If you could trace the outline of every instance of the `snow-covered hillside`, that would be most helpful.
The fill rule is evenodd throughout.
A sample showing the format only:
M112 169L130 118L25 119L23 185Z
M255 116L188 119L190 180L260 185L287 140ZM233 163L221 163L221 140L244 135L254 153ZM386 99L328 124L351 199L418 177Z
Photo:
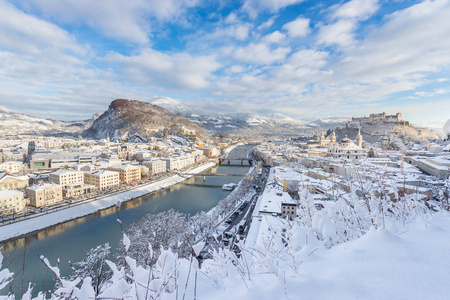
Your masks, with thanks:
M166 97L153 97L149 102L155 105L162 107L170 114L181 114L193 122L198 124L212 133L220 132L253 135L297 135L302 132L307 131L317 126L303 121L294 119L282 114L276 113L269 116L263 116L255 114L245 113L223 113L190 107L178 100Z
M0 134L4 135L27 134L34 134L57 135L61 134L78 135L84 128L87 121L73 122L65 122L54 120L41 118L15 112L0 105Z

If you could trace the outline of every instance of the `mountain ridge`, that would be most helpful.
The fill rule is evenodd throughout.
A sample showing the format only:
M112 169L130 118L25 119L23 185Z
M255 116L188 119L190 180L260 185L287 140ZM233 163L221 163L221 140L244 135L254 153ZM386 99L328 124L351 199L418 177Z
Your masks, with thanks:
M288 116L277 113L275 113L270 116L263 116L253 113L242 113L238 112L234 113L220 113L197 108L192 108L177 100L167 97L160 96L149 99L150 103L163 107L169 113L173 115L180 114L184 116L193 122L198 124L207 130L212 133L228 133L240 135L297 135L301 132L307 131L317 126L301 120L294 119Z

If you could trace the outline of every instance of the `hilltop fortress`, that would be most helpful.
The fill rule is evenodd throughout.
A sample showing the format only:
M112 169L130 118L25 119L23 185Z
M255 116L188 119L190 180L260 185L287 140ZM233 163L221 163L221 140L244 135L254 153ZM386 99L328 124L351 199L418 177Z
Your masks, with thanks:
M387 115L384 111L383 113L377 114L370 114L369 117L365 117L359 118L352 117L352 121L350 122L357 122L361 123L362 122L367 123L371 123L379 121L384 122L391 123L395 123L399 125L404 125L409 126L409 121L402 121L402 117L401 113L398 113L394 115Z

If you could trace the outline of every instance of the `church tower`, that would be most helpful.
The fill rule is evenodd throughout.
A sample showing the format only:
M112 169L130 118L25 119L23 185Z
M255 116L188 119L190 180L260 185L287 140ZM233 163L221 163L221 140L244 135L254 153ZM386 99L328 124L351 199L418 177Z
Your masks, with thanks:
M360 129L359 127L358 135L356 137L356 145L361 148L362 148L362 145L363 141Z
M388 139L387 134L383 137L382 142L382 150L385 151L387 150L388 146Z
M334 145L336 144L336 135L334 129L331 136L331 144Z
M323 131L322 131L320 136L319 143L321 146L325 145L325 137Z

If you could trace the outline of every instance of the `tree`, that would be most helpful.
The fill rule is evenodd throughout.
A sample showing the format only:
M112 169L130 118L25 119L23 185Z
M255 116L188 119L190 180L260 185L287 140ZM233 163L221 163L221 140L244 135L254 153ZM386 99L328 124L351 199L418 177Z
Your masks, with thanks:
M190 253L190 241L194 239L187 225L185 215L172 209L155 214L149 214L143 217L137 222L130 226L128 233L131 242L131 246L128 250L128 255L134 259L141 265L151 265L155 262L151 259L148 247L150 242L155 252L154 257L158 257L162 248L167 250L171 250L178 253L179 257L185 257L186 253Z
M289 182L287 188L287 192L291 197L291 198L295 200L299 200L299 194L300 182L296 180L294 180Z
M103 287L112 274L110 268L106 266L105 260L106 260L110 253L110 247L109 243L105 243L87 251L84 259L71 265L74 273L70 278L70 280L74 280L77 278L83 279L89 276L92 280L91 284L97 296L101 292Z

